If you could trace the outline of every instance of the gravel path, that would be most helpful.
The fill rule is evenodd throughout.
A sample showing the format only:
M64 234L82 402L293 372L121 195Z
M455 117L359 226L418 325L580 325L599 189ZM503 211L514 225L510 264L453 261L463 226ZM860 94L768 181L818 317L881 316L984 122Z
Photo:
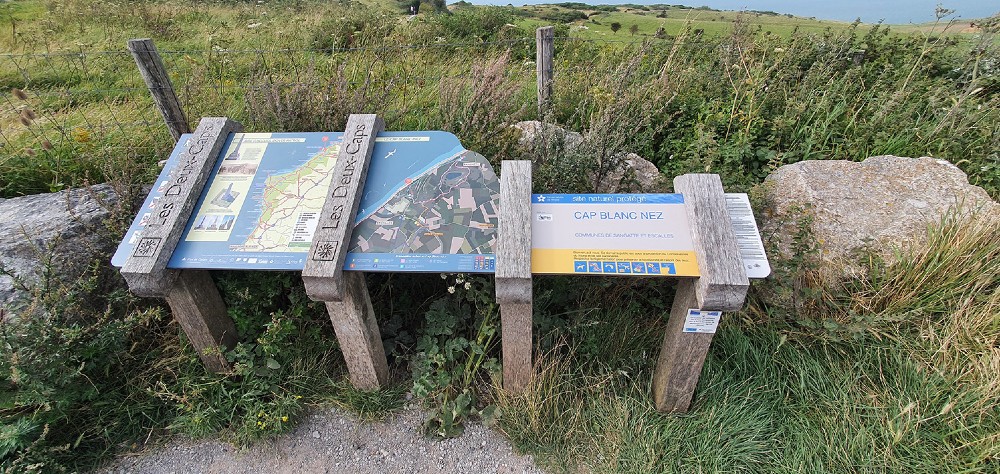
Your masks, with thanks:
M423 437L419 432L423 414L419 409L411 407L380 422L363 422L344 411L332 408L320 409L303 419L293 431L272 441L259 443L243 451L218 441L175 441L152 452L124 456L99 472L103 474L134 473L168 474L173 473L398 473L541 473L530 456L516 456L507 440L499 434L477 423L468 424L465 433L457 438L440 441Z

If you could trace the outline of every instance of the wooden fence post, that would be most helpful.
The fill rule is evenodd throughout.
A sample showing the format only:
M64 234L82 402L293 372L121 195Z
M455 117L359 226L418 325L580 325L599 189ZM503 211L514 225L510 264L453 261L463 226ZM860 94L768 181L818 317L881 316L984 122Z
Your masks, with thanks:
M656 408L661 411L682 412L688 411L714 333L685 332L685 322L690 309L714 311L730 311L742 308L749 284L728 212L723 188L719 176L714 174L688 174L674 178L675 191L683 194L685 209L691 232L700 274L699 278L681 280L678 284L653 380L653 389Z
M135 248L122 267L121 272L132 292L140 296L166 298L174 317L178 321L208 369L215 372L229 371L229 365L222 353L222 347L232 347L236 341L236 330L215 285L207 271L167 269L167 264L176 247L220 153L230 133L242 131L242 125L226 118L203 118L191 139L190 144L180 156L180 164L171 173L165 193L157 202Z
M132 39L128 41L128 47L151 94L167 126L175 141L179 140L182 134L191 132L190 126L172 86L170 79L164 64L151 39Z
M551 104L551 98L553 89L554 71L554 26L547 26L536 29L536 63L537 85L537 99L538 103L539 119L543 119Z
M503 384L505 389L517 393L524 390L532 374L532 286L531 263L531 161L503 161L501 168L499 223L497 238L495 285L497 300L501 307L503 366Z
M325 302L348 368L352 384L358 389L373 390L385 385L389 378L386 358L363 273L353 272L345 274L343 270L377 134L384 129L384 120L372 114L352 114L348 119L338 157L333 172L334 180L324 203L302 275L307 294L313 300Z

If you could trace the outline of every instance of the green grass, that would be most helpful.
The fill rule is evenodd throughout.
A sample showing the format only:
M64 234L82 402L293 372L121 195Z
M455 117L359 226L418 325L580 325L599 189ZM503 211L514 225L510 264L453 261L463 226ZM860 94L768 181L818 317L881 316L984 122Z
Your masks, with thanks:
M538 376L522 397L499 393L499 426L521 449L537 454L551 469L614 472L996 472L1000 456L996 438L1000 433L998 354L993 346L1000 338L1000 299L981 285L993 287L1000 281L1000 245L990 240L1000 224L994 217L974 221L952 220L935 229L927 252L910 253L873 278L868 308L885 307L870 302L888 297L906 303L881 314L892 333L883 334L873 322L870 334L845 339L833 329L801 333L796 321L810 316L791 314L788 320L757 321L747 313L729 314L713 341L690 411L682 415L659 414L651 404L650 381L665 321L636 302L627 303L614 286L580 299L581 306L600 305L585 316L558 329L553 340L562 341L540 357ZM914 268L926 266L931 258L950 278L921 278L919 289L894 282L928 275ZM982 266L963 272L967 266L982 261Z
M529 30L548 25L557 25L562 23L551 18L575 12L581 12L587 15L588 19L569 22L569 33L572 37L590 40L639 41L652 37L662 28L664 33L671 36L682 35L685 30L698 31L709 37L723 36L730 33L734 22L740 21L760 31L788 38L795 32L819 34L829 31L839 32L851 28L851 23L838 21L751 12L721 11L678 7L663 10L655 8L645 10L627 7L619 7L613 12L589 9L577 9L554 5L535 5L518 7L527 17L519 19L518 25ZM890 29L898 34L911 35L940 35L967 38L975 35L978 30L968 28L968 23L955 24L945 30L940 22L916 25L890 25ZM619 23L621 28L616 34L611 27L611 23ZM633 24L639 30L633 35L630 30ZM869 28L874 25L862 25Z
M576 22L571 29L573 35L585 39L639 40L652 36L662 27L667 35L679 35L687 28L693 30L702 30L706 36L720 36L728 33L733 22L740 18L744 19L750 26L784 37L791 35L793 31L820 33L827 29L840 30L847 28L850 24L839 22L810 20L798 18L775 17L766 15L745 14L696 10L667 10L665 19L657 17L655 12L618 11L613 13L599 13L582 22ZM617 33L613 32L610 25L614 22L620 23L622 27ZM639 29L637 34L633 36L630 32L631 25L637 25Z
M775 262L776 278L756 283L753 292L792 293L815 304L755 303L744 313L728 315L709 356L691 413L673 417L652 410L649 383L673 289L651 280L536 278L535 317L541 377L524 398L489 389L499 355L491 281L479 278L468 292L456 277L377 275L369 283L395 379L390 389L370 394L349 388L323 306L308 301L295 274L230 272L218 277L243 343L228 355L238 369L224 378L206 373L159 303L130 297L104 255L93 263L88 278L39 286L31 326L1 325L6 343L0 346L0 464L11 471L29 466L83 468L116 451L174 431L246 443L285 432L310 403L334 403L373 419L398 408L407 389L426 394L436 432L454 435L463 419L490 416L486 404L496 403L501 427L516 444L555 468L611 472L773 471L982 472L997 471L997 342L1000 332L995 222L976 227L945 222L926 251L839 288L809 288L800 262ZM229 115L253 131L338 130L350 113L371 112L384 116L389 130L438 129L455 132L467 148L481 152L495 164L505 159L533 159L534 189L539 192L591 192L625 151L637 152L669 176L690 172L718 172L729 190L751 190L776 167L806 159L860 159L877 154L933 156L954 162L991 195L1000 196L1000 61L994 39L972 35L935 41L936 33L903 34L894 29L780 17L670 8L665 19L633 10L598 13L588 31L558 24L553 102L544 118L588 136L572 153L550 142L526 152L508 125L536 117L533 28L549 22L506 8L468 8L449 16L424 13L408 22L394 10L306 1L226 4L181 1L120 3L69 1L60 3L17 2L17 27L0 17L0 108L0 190L4 198L107 180L128 196L140 193L173 145L123 44L130 37L154 38L192 124L201 116ZM116 243L135 210L124 207L99 235ZM546 16L572 14L564 8L537 7ZM662 24L668 37L646 41ZM623 23L616 36L610 32L611 21Z

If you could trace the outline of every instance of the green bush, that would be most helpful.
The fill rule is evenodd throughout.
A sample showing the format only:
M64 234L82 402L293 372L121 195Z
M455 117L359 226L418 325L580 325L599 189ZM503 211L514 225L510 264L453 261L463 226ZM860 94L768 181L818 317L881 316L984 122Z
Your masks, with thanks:
M476 9L460 10L450 14L435 15L432 20L438 24L446 37L461 40L493 41L499 39L507 24L514 24L515 18L509 9L498 7L486 7Z

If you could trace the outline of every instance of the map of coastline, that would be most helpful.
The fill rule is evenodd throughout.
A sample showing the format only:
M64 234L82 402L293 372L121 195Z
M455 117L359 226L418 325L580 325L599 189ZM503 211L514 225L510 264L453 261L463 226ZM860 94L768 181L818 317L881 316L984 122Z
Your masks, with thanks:
M416 178L381 207L367 216L356 226L350 252L449 254L492 253L494 244L497 219L495 200L499 193L499 184L491 167L481 156L465 150Z
M455 136L444 132L383 132L377 139L345 268L359 270L452 271L489 272L493 271L499 181L489 162L479 154L465 150ZM227 143L168 266L172 268L252 269L302 269L330 182L340 146L341 133L294 133L252 134L232 134ZM140 212L112 261L117 265L123 264L145 225ZM187 140L184 136L157 181L165 183ZM145 204L151 212L162 190L154 188Z
M265 180L263 193L260 199L261 207L260 214L256 225L242 246L233 249L241 251L308 251L312 234L315 230L315 221L327 195L340 145L337 143L322 149L301 166L288 173L270 176Z

